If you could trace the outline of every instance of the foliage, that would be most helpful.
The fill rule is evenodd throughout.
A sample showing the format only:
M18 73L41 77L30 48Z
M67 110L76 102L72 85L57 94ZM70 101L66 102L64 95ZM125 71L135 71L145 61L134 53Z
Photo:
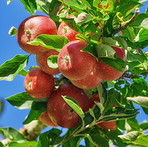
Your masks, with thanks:
M102 88L98 87L85 91L88 95L98 91L101 95L102 103L98 103L91 109L88 112L84 113L77 103L69 97L62 97L77 113L80 117L80 123L77 127L70 129L63 135L61 130L58 128L53 128L46 132L42 133L37 141L29 141L24 138L22 134L12 128L0 128L0 134L12 141L9 144L10 147L17 146L34 146L38 147L55 146L69 147L78 146L83 146L79 144L83 140L86 147L91 147L96 146L101 147L103 146L108 147L111 142L116 146L123 147L127 145L138 146L144 147L148 146L148 135L144 133L148 128L148 123L146 122L138 124L136 117L140 110L135 109L134 103L139 104L144 111L148 116L148 85L145 79L146 79L148 72L148 53L144 52L144 48L148 46L148 10L145 10L145 13L139 13L139 9L144 1L136 0L69 0L68 2L65 0L51 0L47 1L43 0L20 0L26 9L31 15L35 15L36 11L41 11L52 18L58 26L62 20L72 28L78 32L77 38L85 40L90 43L83 51L88 52L95 57L98 58L98 54L102 61L120 71L126 67L126 70L122 77L114 81L102 81ZM5 98L8 102L19 109L30 109L30 112L23 124L27 124L34 120L36 120L46 109L47 98L40 100L34 99L25 92L24 92ZM0 80L12 81L18 73L23 77L29 72L24 69L27 66L30 55L16 55L15 57L7 61L0 66ZM34 40L28 43L32 45L40 45L49 49L53 49L60 51L63 46L69 42L69 41L66 37L54 35L40 35ZM118 128L116 130L112 131L100 128L96 126L98 120L107 121L112 121L116 120ZM121 47L125 50L127 60L126 62L118 58L114 54L114 50L110 47L111 45ZM12 27L8 33L12 36L16 35L17 31L16 27ZM66 16L72 14L78 17L77 23L72 19L65 18ZM57 56L54 56L49 59L55 65L57 61ZM112 108L111 103L119 107ZM63 82L61 76L59 75L60 82ZM8 5L13 0L7 0ZM80 18L80 14L86 16ZM97 46L95 51L93 50L94 46ZM104 109L100 106L105 105ZM88 35L93 32L92 36ZM1 142L0 146L3 146Z

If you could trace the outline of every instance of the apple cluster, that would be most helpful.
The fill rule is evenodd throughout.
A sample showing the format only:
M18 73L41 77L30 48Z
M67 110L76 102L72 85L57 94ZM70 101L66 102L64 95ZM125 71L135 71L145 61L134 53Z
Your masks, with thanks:
M39 119L47 126L55 127L60 126L66 128L73 128L79 124L79 117L77 113L64 101L63 96L72 98L77 101L82 110L85 112L95 104L94 101L99 101L98 93L95 99L93 95L90 100L84 90L85 89L91 89L97 87L103 80L110 81L118 79L124 73L115 69L104 63L98 58L98 60L93 56L87 52L81 51L89 44L86 41L77 39L76 36L78 33L67 25L64 21L60 24L58 28L55 22L49 17L40 15L35 15L37 16L32 16L24 20L20 25L17 32L17 39L18 43L23 50L31 54L35 54L37 63L39 67L34 68L29 72L25 78L24 85L27 93L34 98L39 99L48 98L47 107L47 111L42 114ZM55 50L46 48L42 46L38 45L31 45L27 43L34 40L37 36L42 34L66 36L70 42L65 45L59 52ZM55 86L55 82L54 75L58 75L56 74L61 74L68 79L72 83L68 84L59 85L57 89ZM57 59L58 67L56 68L51 68L47 63L47 59L52 55L58 55L58 61ZM115 51L115 55L119 58L125 60L125 54L123 49L117 47L111 46ZM98 126L112 130L116 128L116 122L108 122L104 123L98 123ZM71 15L67 18L72 18L76 19L75 15Z

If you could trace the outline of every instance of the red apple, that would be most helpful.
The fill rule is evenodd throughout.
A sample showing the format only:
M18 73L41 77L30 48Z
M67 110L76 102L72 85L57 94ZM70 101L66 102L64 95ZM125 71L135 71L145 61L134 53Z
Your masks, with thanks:
M60 126L64 128L71 128L75 127L79 125L79 115L66 103L62 97L63 96L71 97L72 98L76 100L84 112L88 111L89 107L89 99L88 97L83 90L78 88L71 84L66 84L62 85L56 90L52 93L48 101L47 106L47 112L49 116L54 123L59 125Z
M65 45L61 50L58 57L58 64L60 72L66 77L71 80L79 80L84 78L89 75L92 71L94 67L97 63L97 60L91 55L87 52L82 52L81 50L87 46L88 44L87 42L80 40L74 40L76 41L72 41Z
M46 111L44 112L43 112L39 118L39 119L44 125L52 127L58 127L58 125L53 123L47 113L47 111Z
M72 84L79 88L86 89L90 89L94 88L99 85L102 81L102 79L99 79L101 78L97 76L94 70L96 69L94 67L94 69L88 76L83 79L77 80L71 80Z
M99 63L98 61L96 69L96 74L102 79L108 81L116 80L117 79L122 76L122 75L124 72L125 71L121 72L117 70L103 62L99 59ZM125 60L125 53L123 49L118 47L113 47L113 46L111 47L115 50L115 54L117 57L122 59Z
M97 125L98 127L108 129L113 131L114 130L117 128L116 121L112 121L104 122L99 123L99 120ZM96 100L96 102L100 102L100 98L98 94L99 93L94 93L91 98L90 100L89 107L92 108L94 106L95 102ZM113 107L116 105L111 106Z
M43 34L56 35L57 33L57 28L55 22L50 18L49 17L40 15L35 15L37 16L33 16L29 17L22 22L19 27L17 33L17 39L18 43L23 50L29 53L34 54L38 54L47 50L46 48L40 46L36 46L27 44L27 42L34 40L37 36Z
M24 82L24 86L26 90L27 93L34 98L40 99L45 98L50 96L54 89L54 79L52 75L49 75L44 72L39 68L35 68L31 70L27 75Z
M79 33L77 32L71 28L63 21L62 21L59 26L58 28L57 35L66 36L69 40L70 41L77 40L75 36ZM73 15L71 15L66 18L72 18L76 19L77 18Z
M58 68L52 68L48 66L47 61L48 57L50 57L52 55L57 55L60 53L58 51L54 50L49 50L51 51L40 54L37 54L36 58L37 62L37 63L41 69L42 71L46 72L46 73L51 75L55 75L61 72L59 70Z

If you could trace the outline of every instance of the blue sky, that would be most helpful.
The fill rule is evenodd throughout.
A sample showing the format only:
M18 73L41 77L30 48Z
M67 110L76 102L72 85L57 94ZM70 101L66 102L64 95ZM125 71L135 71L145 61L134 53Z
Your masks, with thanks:
M0 34L0 65L4 63L5 61L10 59L14 57L15 55L20 54L26 54L19 46L16 39L16 36L10 37L8 34L9 29L13 26L17 28L18 28L19 25L23 20L31 15L25 9L21 2L17 0L13 0L8 6L6 0L0 0L0 20L1 18L0 25L0 29L1 27ZM23 125L22 123L25 119L29 112L29 110L19 110L11 105L6 101L3 99L12 95L25 91L24 86L24 77L22 77L18 75L19 76L16 76L15 80L11 82L5 81L0 81L0 99L4 100L4 110L2 114L0 114L0 127L12 127L16 129L20 129ZM36 56L32 55L29 61L28 68L33 65L36 65L35 57ZM143 119L148 120L147 116L143 114L143 111L142 114L138 115L137 117L140 123ZM148 2L146 2L142 10L140 11L143 12L146 8L146 3L148 6ZM44 13L38 12L35 14L42 14ZM135 106L139 109L141 107Z

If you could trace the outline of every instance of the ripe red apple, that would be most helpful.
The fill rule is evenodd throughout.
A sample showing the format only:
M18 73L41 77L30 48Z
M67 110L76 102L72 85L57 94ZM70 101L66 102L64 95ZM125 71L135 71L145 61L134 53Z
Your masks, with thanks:
M108 129L113 131L114 130L117 128L116 121L112 121L104 122L99 123L99 120L97 125L98 127ZM99 93L94 93L91 98L90 100L89 107L92 108L94 106L95 102L96 100L96 102L100 102L100 98L98 94ZM116 105L111 106L113 107Z
M39 118L39 119L44 125L52 127L58 127L58 125L53 123L47 113L47 111L46 111L44 112L43 112Z
M87 42L80 40L74 40L76 41L72 41L65 45L61 50L58 57L58 64L60 72L66 77L71 80L79 80L84 78L89 74L91 73L94 67L97 63L97 60L91 55L87 52L82 52L81 50L87 46L88 44Z
M86 89L90 89L94 88L99 85L102 81L102 79L99 79L101 78L97 76L94 70L96 69L94 67L94 69L88 76L83 79L77 80L71 80L72 84L79 88Z
M58 68L52 68L48 66L47 61L48 57L50 57L52 55L57 55L60 53L58 51L54 50L50 50L49 52L41 53L42 54L37 54L36 59L37 63L41 69L42 71L46 72L46 73L51 75L55 75L61 72L59 70Z
M43 34L56 35L57 33L57 27L54 21L50 18L46 16L38 15L33 16L29 17L22 22L19 27L17 33L17 39L18 43L23 50L29 53L34 54L38 54L47 50L46 48L40 46L36 46L27 44L27 42L34 40L37 36Z
M41 70L40 68L35 68L33 69L29 72L25 78L24 85L25 88L27 93L34 98L40 99L45 98L50 96L54 89L54 79L52 75L49 75Z
M121 72L117 70L103 62L99 59L99 63L98 61L96 69L96 74L102 79L108 81L116 80L117 79L122 76L122 75L124 72L125 71ZM113 47L113 46L111 47L115 50L115 54L117 57L122 59L125 60L125 53L123 49L118 47Z
M58 28L57 35L64 36L66 36L69 40L70 41L77 40L75 36L79 33L77 32L71 28L63 21L62 21L59 26ZM71 15L66 18L72 18L76 19L77 18L73 15Z
M89 99L88 97L83 90L78 88L71 84L63 84L65 85L61 85L58 89L53 92L48 100L47 107L47 112L49 116L54 123L59 125L60 126L64 128L72 128L78 126L79 122L79 117L77 113L63 100L62 96L65 96L70 97L76 100L84 112L88 111L89 107Z

